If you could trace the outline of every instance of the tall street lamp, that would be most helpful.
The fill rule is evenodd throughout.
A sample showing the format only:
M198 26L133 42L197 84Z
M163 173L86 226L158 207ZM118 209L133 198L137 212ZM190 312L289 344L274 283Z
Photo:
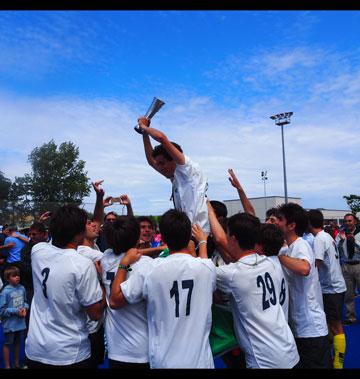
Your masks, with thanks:
M266 217L267 206L266 195L266 180L268 179L267 175L267 171L262 171L261 174L261 179L263 180L264 186L264 194L265 210L265 219Z
M293 112L287 112L285 113L277 114L270 117L273 120L275 120L275 124L281 126L282 144L283 165L284 186L285 201L286 205L288 202L287 185L286 172L285 155L284 138L283 126L287 124L290 124L290 118L293 114Z

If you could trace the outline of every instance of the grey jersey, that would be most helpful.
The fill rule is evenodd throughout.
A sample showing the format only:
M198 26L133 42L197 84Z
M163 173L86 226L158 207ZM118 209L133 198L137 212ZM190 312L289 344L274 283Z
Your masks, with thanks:
M319 268L319 277L322 290L322 293L327 294L341 293L346 291L346 287L339 261L339 253L335 242L331 235L322 230L315 236L314 245L315 258L322 261L322 262Z

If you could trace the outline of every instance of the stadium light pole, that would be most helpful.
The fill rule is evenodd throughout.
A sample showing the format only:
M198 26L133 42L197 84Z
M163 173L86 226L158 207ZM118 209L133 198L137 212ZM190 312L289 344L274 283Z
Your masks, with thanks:
M264 186L264 194L265 210L265 219L266 217L267 206L266 195L266 180L268 179L267 175L267 171L262 171L261 174L261 179L263 180Z
M282 113L271 116L269 117L273 120L274 120L276 125L280 125L281 127L282 143L283 166L284 187L285 200L286 205L288 202L287 186L286 169L285 156L284 135L283 126L287 124L290 124L290 118L293 114L293 112L285 112L287 113Z

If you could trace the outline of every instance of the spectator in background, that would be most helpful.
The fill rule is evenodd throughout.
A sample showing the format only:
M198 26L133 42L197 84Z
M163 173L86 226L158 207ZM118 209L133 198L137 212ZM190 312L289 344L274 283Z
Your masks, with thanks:
M353 213L349 213L344 216L345 228L340 231L336 239L342 264L342 270L346 285L345 302L346 313L344 323L346 325L350 325L356 322L356 313L354 300L356 287L360 289L360 228L357 217Z
M21 274L22 269L21 264L21 251L29 241L29 240L26 236L19 233L16 226L10 226L5 229L4 233L6 236L4 243L4 245L0 246L0 255L6 258L5 269L10 266L15 266L19 268Z
M20 270L14 266L10 266L6 268L4 273L6 282L8 283L2 290L0 294L0 316L2 320L2 325L4 332L4 338L3 353L5 368L11 368L10 363L10 348L13 347L14 364L14 368L25 368L24 366L20 366L20 351L22 336L23 332L26 328L25 318L29 307L27 303L25 288L20 283Z

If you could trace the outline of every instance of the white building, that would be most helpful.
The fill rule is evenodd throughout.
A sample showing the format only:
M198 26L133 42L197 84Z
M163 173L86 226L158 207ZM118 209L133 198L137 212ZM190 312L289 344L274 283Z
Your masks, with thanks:
M285 198L282 196L267 196L266 198L264 197L249 198L249 200L253 206L255 210L256 215L263 223L265 220L266 209L267 210L274 207L277 207L285 202ZM344 215L351 212L349 209L345 210L336 210L319 208L317 209L321 210L324 216L324 221L325 225L328 221L332 220L336 221L338 225L342 225ZM243 208L241 204L240 199L236 199L232 200L223 200L226 206L228 211L228 218L234 214L239 212L243 212ZM301 205L301 198L297 197L288 197L288 202L292 202Z

